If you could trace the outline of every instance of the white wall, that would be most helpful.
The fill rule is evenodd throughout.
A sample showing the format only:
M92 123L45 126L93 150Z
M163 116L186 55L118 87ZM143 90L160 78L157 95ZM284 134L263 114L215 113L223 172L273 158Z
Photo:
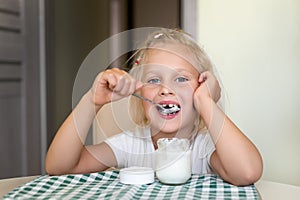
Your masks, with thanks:
M300 0L254 0L250 1L236 0L219 1L215 0L198 0L198 26L199 40L202 44L218 68L223 80L229 100L226 101L227 113L257 146L263 155L264 163L264 170L263 179L292 184L300 185L300 82Z

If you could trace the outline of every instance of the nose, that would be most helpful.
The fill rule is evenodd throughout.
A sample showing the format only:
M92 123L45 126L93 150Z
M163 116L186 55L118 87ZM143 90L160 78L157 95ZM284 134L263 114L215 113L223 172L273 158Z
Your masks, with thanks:
M159 93L162 97L163 96L174 95L174 91L172 89L165 86L161 86Z

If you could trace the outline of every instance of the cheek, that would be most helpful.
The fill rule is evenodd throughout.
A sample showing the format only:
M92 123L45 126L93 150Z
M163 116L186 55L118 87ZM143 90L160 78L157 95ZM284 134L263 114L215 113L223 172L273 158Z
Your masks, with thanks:
M146 98L152 100L154 100L157 93L157 91L155 89L147 87L143 87L141 90L141 95ZM146 117L149 119L151 114L149 113L153 112L151 110L155 107L152 104L146 101L142 101L142 103L145 113Z
M145 112L148 117L149 109L150 111L150 106L147 102L143 101L142 104Z
M154 87L143 87L141 90L141 94L142 96L151 100L153 100L155 97L157 93L157 89Z
M193 109L194 107L194 93L197 87L188 87L186 88L182 90L181 89L180 95L182 98L182 103L186 106L190 108L189 110L189 111L191 111L190 109Z
M182 94L184 95L183 104L186 105L186 106L191 108L192 106L193 108L193 101L194 97L193 99L193 93L189 92L184 93L186 94Z
M145 116L150 123L157 118L157 111L155 107L156 106L154 106L151 104L147 102L143 102L143 107L145 112Z
M177 90L181 92L179 93L184 97L188 97L185 99L191 99L193 97L194 93L198 86L197 84L191 84L187 86L179 89Z

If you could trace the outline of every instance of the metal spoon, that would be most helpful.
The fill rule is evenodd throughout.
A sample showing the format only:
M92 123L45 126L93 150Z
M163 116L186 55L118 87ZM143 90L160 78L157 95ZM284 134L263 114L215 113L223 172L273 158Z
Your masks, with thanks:
M133 93L132 95L143 100L151 103L156 106L158 110L162 113L166 115L167 114L168 114L181 110L177 107L173 107L169 109L165 109L162 105L158 104L155 102L136 93Z

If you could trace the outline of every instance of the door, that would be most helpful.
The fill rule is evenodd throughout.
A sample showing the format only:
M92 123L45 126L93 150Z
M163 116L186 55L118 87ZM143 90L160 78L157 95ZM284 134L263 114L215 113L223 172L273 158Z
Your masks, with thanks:
M41 154L41 118L41 77L40 72L41 64L40 60L41 48L40 49L39 4L43 1L33 0L29 1L21 0L0 0L0 178L12 177L26 175L41 174Z

